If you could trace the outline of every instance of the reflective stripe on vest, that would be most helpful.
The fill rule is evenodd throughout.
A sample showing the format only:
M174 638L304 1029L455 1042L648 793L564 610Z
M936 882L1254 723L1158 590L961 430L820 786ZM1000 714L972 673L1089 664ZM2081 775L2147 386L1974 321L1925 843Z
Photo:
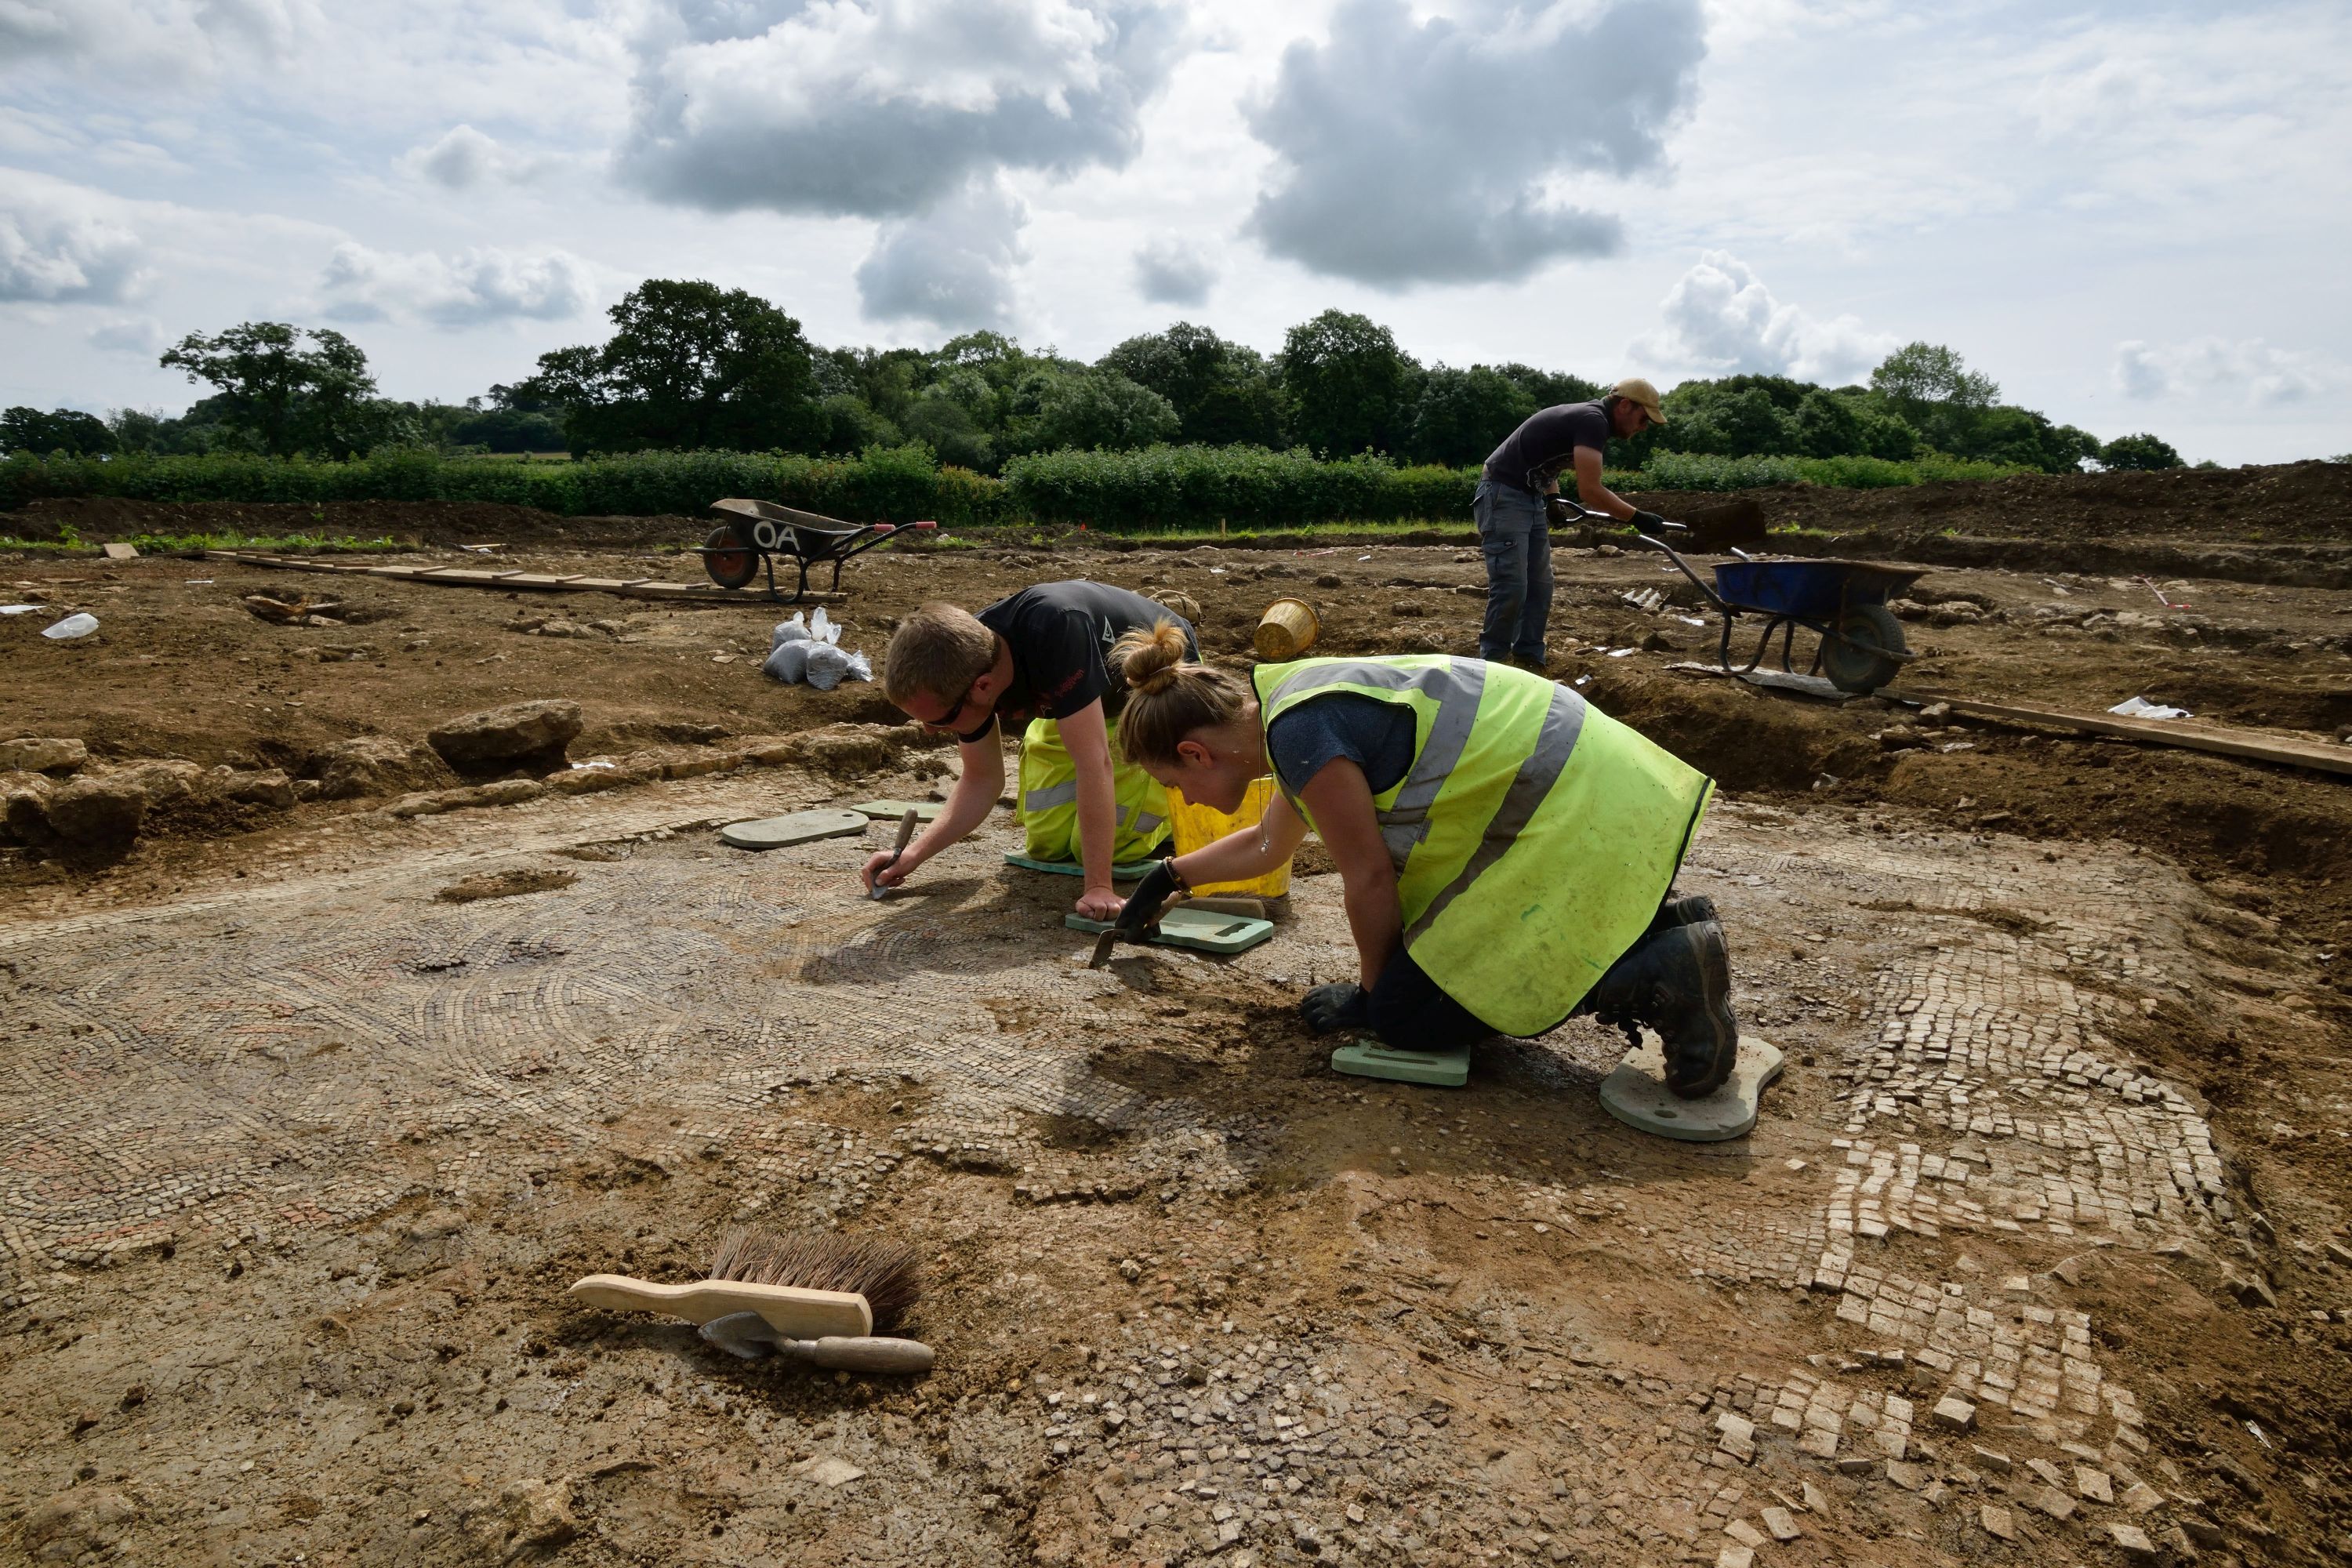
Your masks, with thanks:
M1078 789L1075 779L1061 784L1027 791L1022 796L1024 810L1031 816L1058 807L1076 805L1078 798ZM1115 825L1133 833L1150 834L1165 823L1167 817L1150 812L1140 805L1133 805L1116 815Z
M1534 749L1522 763L1499 808L1487 825L1478 847L1457 875L1440 889L1403 935L1408 945L1427 931L1458 896L1508 849L1525 829L1568 765L1582 729L1585 702L1566 686L1558 686L1544 717Z
M1024 811L1034 814L1061 806L1074 805L1077 799L1077 785L1073 778L1060 784L1029 791L1022 796Z
M1419 690L1437 700L1436 713L1417 739L1416 760L1380 811L1381 835L1401 876L1412 849L1427 837L1427 814L1470 740L1484 690L1486 666L1475 660L1442 660L1445 668L1416 669L1358 660L1337 659L1300 664L1274 694L1260 696L1268 717L1308 693L1337 686L1373 687L1389 691Z

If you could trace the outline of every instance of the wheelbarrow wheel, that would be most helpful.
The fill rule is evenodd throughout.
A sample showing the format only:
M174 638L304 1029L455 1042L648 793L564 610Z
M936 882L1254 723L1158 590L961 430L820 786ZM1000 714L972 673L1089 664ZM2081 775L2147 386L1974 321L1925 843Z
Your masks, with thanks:
M709 577L719 586L732 589L749 584L758 574L759 565L757 553L747 546L730 525L720 525L705 541L703 560Z
M1900 621L1882 604L1850 605L1837 629L1845 640L1824 638L1822 649L1822 668L1828 679L1841 691L1865 695L1892 680L1900 670L1900 661L1886 655L1903 653L1906 648Z

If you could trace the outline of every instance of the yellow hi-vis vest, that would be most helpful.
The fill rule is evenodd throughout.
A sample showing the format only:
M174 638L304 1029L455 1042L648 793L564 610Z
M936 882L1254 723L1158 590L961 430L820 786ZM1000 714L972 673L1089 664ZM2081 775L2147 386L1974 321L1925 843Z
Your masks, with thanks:
M1255 668L1262 727L1303 703L1343 692L1408 707L1415 717L1415 757L1402 780L1373 798L1381 830L1396 868L1405 950L1438 987L1497 1032L1527 1038L1557 1027L1655 916L1713 790L1712 781L1635 731L1591 708L1570 688L1507 666L1440 655L1378 658L1316 658Z
M1080 859L1076 773L1055 720L1033 720L1024 731L1018 769L1017 814L1024 831L1024 852L1035 858L1073 862ZM1123 864L1141 860L1167 837L1171 810L1165 789L1139 765L1121 758L1116 720L1106 726L1112 761L1115 807L1113 860Z

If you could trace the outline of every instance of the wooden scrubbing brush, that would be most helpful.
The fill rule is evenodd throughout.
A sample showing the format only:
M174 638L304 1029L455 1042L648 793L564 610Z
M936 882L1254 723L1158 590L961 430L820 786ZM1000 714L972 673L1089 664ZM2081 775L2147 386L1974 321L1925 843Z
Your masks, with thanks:
M705 1338L735 1354L753 1359L772 1347L817 1366L859 1371L904 1372L926 1370L933 1362L930 1349L915 1341L874 1338L873 1330L894 1326L921 1296L919 1254L905 1244L820 1232L786 1232L743 1226L724 1233L712 1258L709 1279L684 1285L664 1285L615 1275L594 1275L574 1283L569 1293L598 1307L661 1312L700 1324Z
M859 1295L869 1304L871 1330L887 1330L895 1327L921 1297L920 1260L915 1247L898 1242L825 1232L798 1231L780 1232L754 1226L738 1226L722 1235L710 1264L710 1279Z

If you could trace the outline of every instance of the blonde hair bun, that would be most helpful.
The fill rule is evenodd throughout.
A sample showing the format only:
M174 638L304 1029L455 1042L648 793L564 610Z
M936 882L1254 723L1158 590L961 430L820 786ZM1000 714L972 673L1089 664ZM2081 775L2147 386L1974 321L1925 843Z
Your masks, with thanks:
M1139 628L1124 635L1113 647L1125 680L1131 689L1154 695L1166 691L1179 679L1177 672L1188 655L1188 645L1182 629L1171 620L1161 619L1148 632Z

